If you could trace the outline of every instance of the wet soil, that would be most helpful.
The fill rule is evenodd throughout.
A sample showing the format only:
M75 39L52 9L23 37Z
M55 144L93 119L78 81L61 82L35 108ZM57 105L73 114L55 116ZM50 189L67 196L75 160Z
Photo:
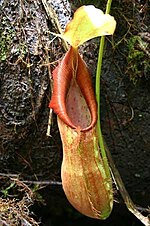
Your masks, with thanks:
M21 1L2 1L1 24L0 30L2 35L1 42L0 87L0 107L1 111L0 116L0 168L1 178L6 176L10 178L12 174L19 175L20 179L29 182L51 181L56 185L40 186L39 194L43 197L45 205L37 201L31 209L41 221L41 225L91 225L117 225L124 226L129 224L138 226L143 225L133 217L126 209L120 196L114 190L116 202L111 217L105 221L99 221L90 219L82 216L73 209L66 199L60 184L55 183L61 181L60 172L62 157L62 150L60 138L56 122L56 117L54 115L51 130L51 137L46 136L48 118L49 114L48 104L50 99L50 90L49 69L52 70L56 63L52 63L58 59L64 54L60 40L56 40L52 42L53 37L49 33L53 28L40 1L34 2L25 2L21 5ZM150 81L148 64L140 64L139 59L133 57L129 60L130 44L131 38L138 35L143 42L149 43L149 30L148 23L149 19L148 6L148 1L139 1L135 3L131 1L114 1L112 7L112 13L115 17L117 21L117 29L113 39L109 38L106 39L105 53L103 62L102 85L102 127L103 133L111 153L128 191L136 204L145 207L149 206L150 200L150 116ZM92 74L94 83L98 48L98 41L97 39L84 45L80 51L88 66ZM149 62L148 54L149 50L147 46L142 51L139 42L135 44L134 49L143 52L141 62ZM0 185L3 190L6 186L1 179ZM139 65L138 72L130 68L137 67Z

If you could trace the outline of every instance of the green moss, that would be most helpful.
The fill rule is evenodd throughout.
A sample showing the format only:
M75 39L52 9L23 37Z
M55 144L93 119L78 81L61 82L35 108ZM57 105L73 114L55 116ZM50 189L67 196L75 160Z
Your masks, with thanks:
M12 40L15 34L15 29L14 31L8 20L5 16L4 18L3 16L2 21L0 25L0 59L1 61L5 61L7 58L9 54L9 51L11 46Z
M22 57L22 58L27 54L28 50L26 45L26 41L20 35L19 39L18 37L16 37L16 31L12 24L10 22L6 17L3 17L0 26L0 61L4 61L10 57L10 53L12 55L18 56L17 55ZM13 40L14 40L15 36L16 38L15 44ZM10 50L13 49L13 51ZM17 27L16 25L15 27Z
M148 79L148 78L150 71L150 62L148 54L148 43L145 41L139 36L133 36L129 39L128 44L128 52L127 63L128 61L127 71L130 77L134 84L136 84L139 78L143 78L144 77Z

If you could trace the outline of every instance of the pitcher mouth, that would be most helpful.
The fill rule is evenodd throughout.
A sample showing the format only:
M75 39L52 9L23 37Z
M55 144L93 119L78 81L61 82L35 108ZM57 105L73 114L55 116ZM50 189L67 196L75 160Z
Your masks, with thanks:
M71 83L70 88L67 95L66 102L66 111L69 118L73 125L81 131L86 131L91 128L91 114L89 108L79 87L75 79L73 79Z
M70 47L70 48L60 63L57 67L53 72L54 85L52 98L49 105L63 122L69 126L74 129L80 128L81 131L87 131L94 127L97 121L97 105L90 75L86 65L80 56L76 48Z

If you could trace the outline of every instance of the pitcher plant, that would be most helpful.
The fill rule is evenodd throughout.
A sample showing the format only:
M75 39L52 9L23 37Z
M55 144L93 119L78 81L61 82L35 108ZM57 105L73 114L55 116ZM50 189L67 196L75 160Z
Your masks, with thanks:
M63 158L61 170L62 185L67 198L74 208L83 214L92 218L105 219L110 215L113 204L113 196L112 181L109 169L104 164L104 160L102 157L98 139L97 124L98 113L96 100L91 77L86 64L78 52L78 46L90 39L98 36L109 35L113 35L116 25L116 23L113 17L108 14L104 14L101 10L91 5L80 7L75 13L73 18L67 25L64 34L60 36L71 45L63 58L53 72L53 92L49 107L52 108L57 115L57 120L63 147Z

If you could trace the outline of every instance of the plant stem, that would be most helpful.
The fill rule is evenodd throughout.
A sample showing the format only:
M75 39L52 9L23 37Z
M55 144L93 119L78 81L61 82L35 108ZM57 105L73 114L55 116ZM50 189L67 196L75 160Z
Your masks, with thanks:
M129 211L135 215L145 226L150 226L150 222L149 218L142 215L138 210L136 206L133 202L125 187L121 177L117 168L116 167L110 152L107 146L104 142L101 127L101 123L100 115L101 111L100 104L101 101L100 96L101 86L100 86L102 66L102 60L103 56L104 48L105 37L103 35L100 40L100 44L99 51L97 67L96 76L96 98L98 106L98 129L99 143L101 150L101 154L103 161L106 173L107 176L110 177L109 165L110 164L113 176L114 176L114 179L122 197ZM108 0L107 3L106 9L106 13L107 15L110 11L111 5L112 0ZM109 164L108 164L108 160L109 160ZM107 155L106 153L107 151Z
M101 150L101 155L103 160L104 166L106 172L106 176L107 175L109 179L110 177L110 173L109 166L105 150L102 134L101 125L101 121L100 116L101 110L100 105L101 101L100 97L101 87L100 83L101 79L100 80L101 75L102 65L102 61L104 49L105 36L101 37L100 42L99 52L98 59L96 75L96 98L98 106L98 131L99 143ZM108 0L107 3L106 10L106 14L108 14L110 10L111 6L111 4L112 0Z
M111 7L112 0L108 0L107 3L106 8L106 12L104 13L109 14Z

